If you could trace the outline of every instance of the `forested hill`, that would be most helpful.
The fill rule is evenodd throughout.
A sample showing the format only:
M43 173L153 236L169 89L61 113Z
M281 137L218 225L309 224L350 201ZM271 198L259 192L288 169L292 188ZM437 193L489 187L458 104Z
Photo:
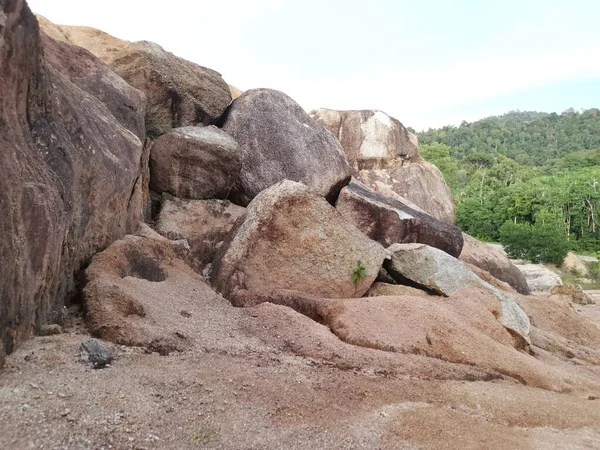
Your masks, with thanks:
M480 152L490 155L499 153L508 157L523 165L544 166L554 159L562 157L570 153L600 148L600 109L591 109L580 113L569 109L562 114L533 112L512 112L499 116L490 117L473 123L463 122L459 127L447 126L440 129L433 129L419 135L421 144L442 143L452 148L461 156L467 156Z
M516 111L470 123L464 122L458 127L448 126L419 133L421 155L441 169L453 193L457 209L457 224L465 231L482 239L495 240L500 239L500 227L506 222L555 227L573 249L595 251L600 249L600 109L594 109L578 112L571 109L560 114Z

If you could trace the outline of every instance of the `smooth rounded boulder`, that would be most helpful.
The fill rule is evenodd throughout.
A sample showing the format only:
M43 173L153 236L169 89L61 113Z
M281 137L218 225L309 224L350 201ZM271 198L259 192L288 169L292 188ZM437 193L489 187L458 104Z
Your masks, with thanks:
M260 193L250 204L218 252L213 263L210 275L211 281L218 291L231 300L239 290L258 291L288 289L328 298L359 297L365 293L377 277L386 254L384 248L380 244L369 239L322 198L312 192L301 183L285 180ZM360 273L359 277L353 282L353 273Z
M315 123L295 101L282 92L269 89L254 89L245 92L233 101L222 122L222 129L235 138L242 150L242 170L231 197L234 201L244 206L262 191L285 179L303 183L313 192L334 201L341 188L348 183L351 175L351 168L340 144L334 136L319 124Z
M241 153L238 144L231 136L214 126L204 127L189 126L175 129L156 140L153 145L150 154L150 188L159 193L167 192L179 198L198 199L226 198L231 190L240 171L241 165Z
M365 169L379 169L394 166L397 158L412 159L418 157L418 145L416 137L411 133L396 119L381 111L373 110L358 110L342 111L327 109L310 110L309 116L322 125L338 138L353 168L357 171Z

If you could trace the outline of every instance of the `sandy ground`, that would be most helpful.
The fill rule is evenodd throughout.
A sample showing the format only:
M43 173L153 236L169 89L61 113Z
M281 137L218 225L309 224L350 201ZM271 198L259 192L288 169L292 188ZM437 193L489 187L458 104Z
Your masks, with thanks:
M498 448L531 449L600 448L600 401L583 394L558 393L524 386L512 380L473 381L445 379L417 379L409 374L333 364L321 357L298 356L303 342L278 341L277 330L265 325L266 333L274 339L250 340L247 348L229 342L164 356L131 347L113 346L118 358L109 368L94 370L79 360L79 344L89 336L77 321L65 334L51 337L38 337L28 342L8 358L7 368L0 375L0 447L8 449L99 449L103 448L146 449L222 448L229 449L303 448L376 449ZM262 306L247 315L259 327L271 309L282 308ZM242 340L245 331L231 329L227 333ZM290 313L300 324L306 318Z

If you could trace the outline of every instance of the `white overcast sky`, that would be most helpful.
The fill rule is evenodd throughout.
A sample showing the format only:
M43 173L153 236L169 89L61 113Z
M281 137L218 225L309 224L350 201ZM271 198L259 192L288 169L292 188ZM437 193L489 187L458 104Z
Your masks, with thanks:
M220 72L226 81L242 89L266 87L283 90L308 110L320 107L339 109L380 109L417 129L460 123L515 109L526 110L562 111L568 107L581 108L600 107L600 0L456 0L452 1L396 0L347 1L233 0L226 1L184 0L159 1L151 0L27 0L32 10L59 24L94 26L122 39L154 41L173 53Z

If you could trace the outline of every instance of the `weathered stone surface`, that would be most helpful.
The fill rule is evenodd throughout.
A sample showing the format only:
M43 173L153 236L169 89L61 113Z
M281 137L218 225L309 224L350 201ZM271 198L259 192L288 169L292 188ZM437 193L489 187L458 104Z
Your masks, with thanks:
M50 61L57 70L68 74L70 81L86 92L102 101L117 120L126 128L136 135L143 143L146 138L145 118L146 104L146 98L143 92L133 87L90 52L84 48L69 43L64 37L58 26L38 15L46 59ZM73 60L78 61L74 65Z
M423 243L440 249L454 256L458 256L461 252L463 244L463 237L461 231L453 225L439 221L431 216L412 207L398 197L394 198L388 197L369 188L353 178L349 185L342 189L336 203L336 208L345 218L353 223L370 238L377 241L386 247L396 243Z
M551 290L551 295L565 295L569 297L571 302L582 305L595 304L595 301L584 291L580 285L574 284L569 284L565 285L554 286Z
M576 253L569 252L565 258L560 268L565 272L569 272L574 273L581 277L589 276L589 269L587 265L577 257Z
M367 169L377 169L393 167L398 159L419 159L417 138L406 130L404 126L396 119L381 111L373 110L360 110L342 111L326 109L311 110L309 116L322 125L338 138L351 164L356 171Z
M46 323L59 323L63 315L63 306L77 291L77 274L90 257L135 226L141 218L140 170L143 144L138 137L143 110L137 110L141 96L128 86L118 82L106 67L92 59L89 54L66 44L57 45L52 39L41 39L37 21L24 2L17 0L5 0L0 5L3 23L0 27L0 156L0 210L0 254L4 263L0 265L0 334L5 350L10 353L18 343ZM125 106L118 107L119 98L133 110L125 114Z
M385 251L381 245L372 241L346 220L321 197L313 193L301 183L285 180L264 191L255 198L230 234L215 258L210 277L217 289L227 298L232 298L236 290L245 289L250 291L265 290L290 289L324 297L360 297L367 291L377 276L385 256ZM355 287L351 280L351 275L360 260L365 268L365 279Z
M227 300L213 291L202 276L195 272L177 255L175 243L153 232L146 227L141 227L140 236L129 235L115 242L104 251L95 255L86 271L86 284L83 298L86 311L85 319L89 329L94 336L117 344L142 347L148 351L166 355L176 351L194 350L200 354L206 350L243 349L246 342L242 343L237 334L233 339L229 331L240 328L238 319L242 315Z
M371 287L365 296L371 297L390 296L400 296L423 297L428 297L432 295L426 291L409 286L398 284L392 284L380 282L375 282Z
M455 211L453 199L450 190L438 168L426 161L422 160L418 162L404 162L399 166L389 169L361 170L357 176L360 180L377 191L384 193L389 190L409 200L440 221L455 224Z
M245 209L226 200L187 200L165 197L162 202L161 211L156 223L157 232L171 240L178 240L185 239L189 244L192 258L201 268L212 261L219 247L232 228L236 220L244 213Z
M522 337L525 341L529 342L530 323L528 318L519 306L516 297L501 291L478 277L459 260L438 249L422 244L395 244L387 249L391 254L391 259L385 262L385 267L389 274L399 281L432 291L447 296L451 296L470 285L481 286L496 297L501 304L500 321L507 329Z
M54 36L72 44L85 48L108 65L130 85L144 92L147 98L146 125L148 135L153 138L160 136L173 128L202 124L206 125L213 124L219 119L231 101L231 94L228 86L218 72L198 65L171 54L158 45L147 41L131 42L121 40L99 30L86 27L64 26L56 26Z
M531 291L534 292L544 292L549 293L555 286L559 286L563 284L559 275L542 265L538 264L526 264L522 265L517 265L517 266L524 276Z
M439 220L450 223L455 222L455 211L452 195L440 171L433 165L423 160L418 153L418 138L406 130L399 121L380 111L365 110L361 111L341 111L321 109L310 112L311 117L324 126L338 138L359 180L374 189L389 196L390 191L395 193L412 202Z
M376 296L358 299L325 299L295 291L282 290L253 292L239 290L236 298L239 306L249 307L264 303L286 306L324 325L342 341L355 346L390 354L408 353L436 358L455 363L488 368L517 379L523 383L549 389L557 389L555 376L549 367L526 353L517 351L523 347L523 339L508 330L498 319L502 312L502 302L491 292L482 286L467 286L449 297L429 296Z
M190 126L175 129L163 135L154 142L150 154L150 188L159 193L167 192L178 197L196 199L226 198L231 190L241 168L241 151L236 141L226 133L214 126L204 127L196 127Z
M234 137L241 147L243 155L241 173L232 197L236 203L246 205L263 190L285 179L304 183L312 191L331 200L335 200L339 191L350 179L351 168L339 143L326 129L315 123L297 103L282 92L266 89L255 89L247 91L234 101L224 117L223 128L227 133Z
M507 283L517 290L520 294L529 295L530 291L525 278L517 266L513 264L503 252L468 235L463 232L464 245L459 257L460 260L466 263L472 264L488 272L496 278Z
M93 368L97 369L104 368L113 361L114 357L111 350L99 340L91 338L83 342L80 347L80 351L82 360L91 364Z

